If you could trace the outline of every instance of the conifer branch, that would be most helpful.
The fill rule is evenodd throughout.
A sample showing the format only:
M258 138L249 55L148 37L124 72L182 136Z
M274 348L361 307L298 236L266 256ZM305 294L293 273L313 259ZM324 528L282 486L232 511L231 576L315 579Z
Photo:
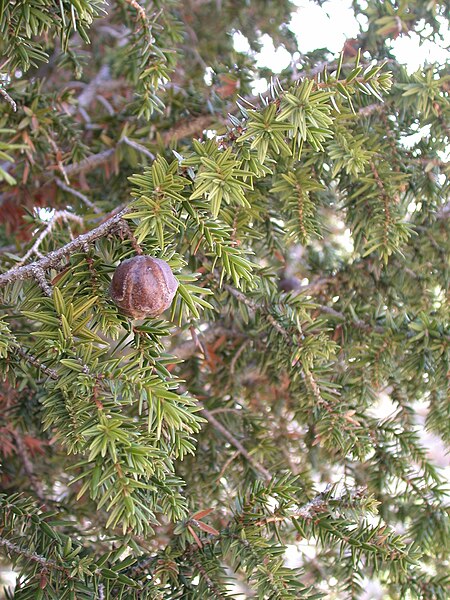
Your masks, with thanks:
M126 136L122 136L119 142L120 143L124 143L129 146L133 148L139 152L145 155L150 159L153 160L155 159L155 155L146 148L146 147L139 143L135 141L130 139Z
M97 91L99 87L103 87L105 84L110 85L110 70L108 65L102 65L99 70L96 76L85 86L83 90L78 97L76 106L74 106L72 112L75 112L79 107L84 108L88 107L94 99Z
M282 335L289 347L293 347L294 343L291 335L275 318L266 307L262 306L250 299L244 294L228 284L223 285L234 297L248 306L253 310L262 312L269 323L276 331ZM303 379L321 405L328 406L328 403L323 398L321 394L320 387L316 381L314 376L309 368L302 364Z
M20 266L28 260L28 258L34 254L42 258L42 255L39 250L40 245L44 240L52 231L58 221L61 220L65 221L72 220L82 226L84 222L82 218L66 210L56 210L48 221L47 225L37 237L33 245L26 253L19 262L17 266Z
M117 143L116 147L111 148L102 151L96 154L89 155L81 161L64 166L64 171L67 177L81 173L85 173L94 169L110 160L115 154L119 145L122 144L126 144L132 147L141 153L145 154L149 158L153 160L155 157L146 147L139 143L132 140L126 136L122 136Z
M226 599L208 574L206 570L203 566L200 561L194 558L192 562L199 574L203 579L206 583L208 587L214 595L218 600L226 600Z
M367 117L375 113L381 113L386 110L386 109L385 105L380 104L376 103L373 103L366 106L362 107L358 109L358 114L359 114L364 117Z
M162 139L165 146L185 138L197 137L202 134L204 130L208 129L219 120L218 115L202 115L188 120L184 119L175 124L172 128L166 131L162 135Z
M272 511L262 518L254 514L254 508L252 504L239 512L216 534L210 534L201 539L201 546L196 542L188 544L182 556L190 556L204 550L205 546L219 544L223 540L230 538L243 539L235 533L236 527L264 527L271 523L285 523L294 519L311 521L320 514L328 511L331 503L337 508L341 504L348 505L348 500L353 498L357 499L362 498L365 488L359 487L354 490L344 490L341 495L335 497L329 496L330 489L328 486L324 491L320 492L309 501L287 513L282 514L276 511ZM157 560L157 556L142 557L139 562L131 567L129 573L131 577L137 577L148 569ZM247 516L246 511L253 514Z
M228 429L218 421L212 413L202 405L201 415L202 413L209 423L227 439L249 463L255 470L261 473L266 480L270 481L272 477L271 473L253 457ZM16 351L22 358L54 380L60 379L56 370L48 368L39 360L22 349L18 347ZM197 346L194 341L188 345L190 354L195 353ZM221 329L212 331L215 337L224 330ZM187 348L183 345L182 350L182 354L186 357L186 352ZM176 347L171 351L177 356L179 353Z
M17 110L17 104L4 88L0 86L0 96L4 98L6 101L11 107L14 112L18 111Z
M236 338L240 339L242 335L228 328L215 324L202 333L202 341L207 344L210 344L223 335L229 338ZM171 354L181 359L186 360L195 354L198 350L198 345L195 340L190 340L179 343L171 348L170 349Z
M329 510L330 501L338 506L342 503L347 504L349 499L361 498L365 490L362 486L352 490L344 490L341 495L337 497L329 497L330 485L323 491L318 494L308 502L297 509L294 509L291 513L280 515L275 512L268 516L254 523L253 526L265 526L270 523L283 522L294 519L300 519L310 521L320 514Z
M384 245L387 246L389 238L389 230L391 223L391 215L389 203L390 203L390 199L386 191L377 169L374 162L371 160L370 165L374 178L379 189L383 200L384 206Z
M31 278L36 278L42 285L42 273L51 268L57 267L65 257L76 251L113 232L119 230L122 226L122 220L124 216L130 209L127 207L110 217L100 225L88 232L77 237L65 245L58 249L49 253L37 261L23 266L15 267L0 275L0 286L4 286L18 280L23 280Z
M92 170L108 161L109 159L113 157L116 151L116 148L111 148L95 154L90 155L79 162L68 165L65 166L65 172L67 176L73 175L86 172Z
M59 376L56 370L47 367L38 359L21 348L20 346L15 347L15 351L27 362L38 369L52 379L57 380Z
M56 570L64 573L67 578L72 578L68 569L59 564L55 561L20 546L0 536L0 546L2 546L10 553L27 559L40 564L43 567L50 570Z
M46 500L41 481L39 479L36 475L26 447L20 432L16 430L12 431L16 446L18 455L20 456L26 474L35 493L39 500L45 504Z
M143 22L144 26L147 26L147 17L146 13L144 9L137 1L138 0L125 0L125 2L133 8L138 14L139 19Z
M224 288L233 296L238 300L243 303L254 311L262 311L264 314L267 320L278 333L279 333L287 340L291 340L289 333L273 316L268 310L251 299L247 297L244 293L234 288L228 284L224 284Z
M231 432L227 429L216 419L212 413L203 406L201 412L210 424L226 438L252 466L256 471L260 472L267 481L272 480L272 475L266 468L253 458L249 452L245 448L235 437Z
M58 187L63 190L77 197L90 209L97 214L101 214L101 209L98 208L86 195L75 189L69 186L61 180L59 178L55 178L55 182Z

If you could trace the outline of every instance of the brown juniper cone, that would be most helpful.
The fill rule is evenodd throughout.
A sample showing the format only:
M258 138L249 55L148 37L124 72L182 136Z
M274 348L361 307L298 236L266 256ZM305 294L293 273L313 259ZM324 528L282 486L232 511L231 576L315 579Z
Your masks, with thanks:
M139 255L122 262L117 268L113 276L110 288L111 298L124 314L135 319L158 316L168 308L172 302L178 287L178 281L174 276L169 265L161 259L145 255Z

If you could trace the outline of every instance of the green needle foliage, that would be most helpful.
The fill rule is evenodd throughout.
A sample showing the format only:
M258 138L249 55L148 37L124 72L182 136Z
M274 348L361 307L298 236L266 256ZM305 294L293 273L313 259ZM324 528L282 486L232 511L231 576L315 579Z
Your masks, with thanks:
M362 29L336 56L325 48L302 54L288 25L295 5L289 1L71 0L18 0L0 3L0 552L2 570L15 572L15 583L2 585L4 598L22 600L201 600L245 597L271 600L360 599L372 579L391 600L447 600L450 596L450 501L441 459L431 452L425 430L442 456L450 443L449 356L449 89L448 64L430 64L410 75L392 54L392 41L406 34L438 44L450 18L447 1L353 0ZM140 253L166 260L179 283L171 308L157 317L133 320L120 311L109 294L112 276L119 263ZM255 61L264 33L292 54L291 64L277 76ZM239 54L232 45L236 30L247 37L251 52ZM266 76L268 91L253 97L251 82Z

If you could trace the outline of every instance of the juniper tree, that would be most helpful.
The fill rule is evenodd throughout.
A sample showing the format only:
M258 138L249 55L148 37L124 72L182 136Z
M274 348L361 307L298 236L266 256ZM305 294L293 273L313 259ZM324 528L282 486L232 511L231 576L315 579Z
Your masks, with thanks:
M448 1L353 0L354 13L363 16L360 34L335 55L325 48L304 54L288 24L295 6L288 1L98 0L16 0L0 4L1 336L1 445L0 546L4 565L12 565L18 577L8 599L99 599L320 598L358 598L370 578L379 579L387 599L449 598L449 514L445 480L421 440L417 409L426 406L426 429L450 443L448 260L448 201L449 85L448 64L429 64L412 75L394 58L391 41L410 32L437 42L449 21ZM120 263L143 254L165 262L164 277L175 277L168 311L133 320L144 300L137 288L117 307L110 282ZM276 77L255 64L262 33L289 51L293 62ZM252 97L252 82L259 77L271 79L267 93ZM232 32L245 34L251 52L235 52ZM286 547L300 550L295 567L286 562ZM383 397L392 408L382 416L375 409ZM162 281L149 281L156 296Z

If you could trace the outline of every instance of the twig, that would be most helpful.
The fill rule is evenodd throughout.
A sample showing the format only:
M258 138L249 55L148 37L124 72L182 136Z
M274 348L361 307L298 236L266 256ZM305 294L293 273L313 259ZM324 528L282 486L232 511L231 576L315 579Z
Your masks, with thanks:
M198 350L198 346L194 340L190 340L181 343L178 345L170 349L170 353L181 359L186 360L195 354ZM208 344L214 341L222 335L232 336L238 337L240 334L235 333L219 325L218 327L210 328L206 332L202 332L202 338L203 342Z
M69 186L59 178L55 178L55 182L58 187L64 191L68 192L82 200L83 203L87 206L94 212L99 215L102 211L85 195L79 191Z
M124 1L137 11L139 17L143 22L146 27L147 25L147 17L145 11L141 5L136 1L138 0L126 0Z
M58 168L65 180L67 185L70 185L69 176L89 171L94 169L107 161L114 156L118 145L123 142L133 147L148 156L153 160L154 156L150 151L140 144L131 140L124 135L115 148L111 148L89 156L76 163L64 165L57 159ZM80 95L78 109L82 109L88 103L90 94L94 88L90 88L88 96L87 89ZM3 88L0 87L0 94L11 101L14 102ZM49 140L55 150L56 146L54 140ZM96 82L96 86L100 85L101 80ZM69 113L75 112L75 109ZM86 92L86 96L82 95Z
M359 108L358 113L358 114L364 117L370 116L372 114L378 112L382 112L386 110L386 109L385 105L380 104L376 104L375 103Z
M42 258L42 254L39 252L39 248L44 239L50 234L58 220L72 220L76 222L81 225L83 225L83 219L76 215L65 210L60 211L55 211L51 218L49 220L46 226L36 239L32 247L26 253L18 264L18 266L23 265L33 253Z
M114 109L110 102L104 97L102 95L98 95L96 98L98 102L99 102L103 105L110 116L113 116L115 113Z
M386 330L381 326L374 326L360 319L355 319L351 321L351 325L354 325L356 328L367 331L374 331L377 333L382 333ZM339 319L343 321L348 321L348 320L345 314L325 305L318 305L318 309L323 312Z
M16 103L6 90L0 86L0 94L12 108L15 113L17 110L17 105Z
M371 160L370 165L376 184L380 191L383 200L384 206L384 243L387 247L388 241L389 230L391 222L391 217L389 203L390 199L386 191L377 169L374 162Z
M32 275L46 295L50 297L52 294L52 288L47 281L46 276L44 270L34 264L31 273Z
M194 558L192 561L199 574L204 580L207 586L213 593L215 598L221 600L225 600L225 596L219 590L208 574L206 570L200 562Z
M260 520L253 524L255 526L264 526L272 522L283 522L294 519L301 519L310 521L316 516L329 510L329 502L342 502L345 500L350 500L361 498L366 488L361 486L349 491L345 490L341 495L335 498L326 496L330 490L331 486L327 486L325 490L317 495L311 500L293 512L287 515L276 515L275 513L265 518Z
M68 176L91 170L104 163L108 161L116 152L116 148L112 148L89 156L77 163L74 163L65 167L65 172L67 176Z
M202 115L191 119L184 119L175 124L173 127L162 134L162 138L164 145L168 145L171 142L194 136L196 134L201 134L204 130L209 128L218 121L218 115Z
M294 519L302 519L311 520L318 514L326 510L330 502L342 502L350 497L350 499L362 497L365 488L359 487L354 490L345 490L342 495L334 498L327 496L329 489L328 486L324 491L319 493L312 499L303 505L298 507L293 513L286 515L277 515L275 511L263 519L255 517L255 522L251 523L251 516L247 517L245 514L237 515L219 532L219 535L209 535L201 539L201 547L196 543L191 544L187 547L182 556L186 557L204 549L205 546L211 545L224 538L235 537L244 542L245 540L240 536L238 537L234 531L236 525L242 524L245 518L245 525L262 527L271 522L283 522ZM158 556L147 556L131 567L128 576L135 577L148 570L152 564L157 561Z
M81 248L85 248L89 244L120 228L123 217L130 209L127 207L109 218L100 225L92 230L79 236L57 250L50 252L44 257L33 263L23 266L15 267L0 275L0 287L11 283L18 280L23 280L31 278L37 279L39 273L43 273L47 270L57 266L63 258Z
M212 415L210 411L203 407L202 408L201 413L204 415L208 422L228 440L253 467L256 470L260 472L267 481L271 481L272 476L266 468L254 459L240 442Z
M61 152L53 138L51 136L47 136L50 144L52 147L55 154L55 157L58 169L62 175L67 185L70 183L64 166L62 162Z
M234 374L237 361L243 352L250 342L250 340L246 339L242 344L233 357L230 364L230 374Z
M147 156L152 160L154 160L156 156L145 147L141 144L135 141L131 140L126 136L122 136L119 142L120 143L124 143L135 149L141 153L146 155Z
M219 482L223 476L228 467L235 459L240 454L239 450L236 450L227 460L224 464L219 474L216 479L216 482Z
M130 242L133 249L138 255L142 255L143 251L132 231L127 221L123 220L121 223L121 230L128 239Z
M224 288L232 295L238 300L248 306L253 310L257 311L261 311L265 314L266 318L271 325L287 340L291 340L291 337L287 330L279 323L276 320L270 312L262 306L250 299L243 293L237 290L228 284L224 284Z
M72 578L68 569L60 565L54 560L45 558L45 557L20 546L4 538L0 537L0 546L5 547L8 552L20 555L32 561L36 562L40 564L44 567L64 572L68 576L66 577Z
M46 366L38 359L32 355L28 353L20 347L17 347L15 350L23 359L40 370L43 373L47 375L52 379L57 380L59 377L57 371Z
M125 143L133 147L140 152L143 153L153 160L155 157L149 150L142 145L124 136L118 141L118 142L116 147L105 150L96 154L91 155L80 161L80 162L65 166L65 172L67 176L89 171L106 162L114 155L118 147L121 143Z
M82 92L78 97L77 106L75 106L68 112L73 113L77 111L77 107L86 108L91 103L95 96L98 88L102 85L104 81L109 79L110 75L110 71L108 65L103 65L100 69L96 76L87 84Z
M262 312L265 316L266 320L271 324L273 328L281 334L286 341L289 347L294 347L294 343L291 335L273 316L267 308L246 297L247 296L227 283L223 286L237 299L256 311ZM320 388L309 368L303 364L301 373L306 385L310 388L313 394L316 398L323 406L327 407L330 404L323 399ZM299 334L303 335L301 329Z
M328 406L329 403L324 400L321 394L320 388L311 372L308 367L303 366L304 379L308 384L313 393L317 400L320 405Z
M17 251L17 246L14 244L10 244L12 245L8 245L0 247L0 254L6 253L10 253L16 251Z
M41 502L45 503L46 501L45 496L41 482L34 472L34 468L29 456L28 451L23 440L21 433L16 430L12 430L16 445L17 452L21 459L26 474L36 495Z

